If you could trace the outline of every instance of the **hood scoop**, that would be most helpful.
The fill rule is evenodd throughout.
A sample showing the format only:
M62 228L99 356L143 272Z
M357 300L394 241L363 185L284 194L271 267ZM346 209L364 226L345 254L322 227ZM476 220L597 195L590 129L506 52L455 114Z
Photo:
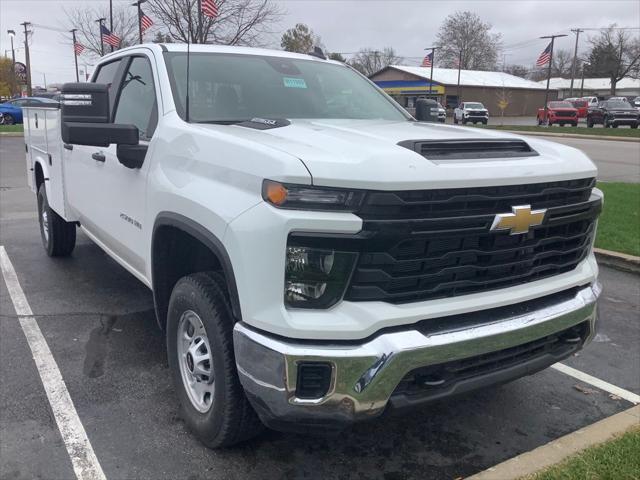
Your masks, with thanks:
M428 160L441 161L499 159L536 156L540 155L528 145L525 141L517 139L454 139L450 140L408 140L399 142L398 145L416 152L420 154Z

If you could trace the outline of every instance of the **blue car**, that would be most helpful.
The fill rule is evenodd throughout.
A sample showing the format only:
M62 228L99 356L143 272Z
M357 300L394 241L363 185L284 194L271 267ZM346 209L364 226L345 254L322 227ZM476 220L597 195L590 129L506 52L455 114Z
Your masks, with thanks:
M57 103L56 101L48 98L30 97L22 97L5 102L0 104L0 124L9 125L19 123L23 123L22 105L26 103Z

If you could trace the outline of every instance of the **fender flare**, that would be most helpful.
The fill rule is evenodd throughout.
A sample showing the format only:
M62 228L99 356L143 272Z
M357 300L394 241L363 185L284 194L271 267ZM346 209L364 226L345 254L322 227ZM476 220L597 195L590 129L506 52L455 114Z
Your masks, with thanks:
M151 245L152 257L155 241L156 233L159 227L170 226L179 229L190 235L203 244L216 256L222 267L227 283L233 316L238 321L242 320L240 304L236 281L231 261L229 255L221 241L209 230L200 224L180 214L165 211L159 213L155 220L152 234ZM157 298L153 286L155 282L153 277L154 269L152 265L151 278L152 289L154 293L154 303L158 320L160 321Z
M43 182L48 195L50 194L48 185L49 175L49 169L46 161L39 157L34 160L33 165L33 170L31 174L33 178L33 185L35 189L35 193L38 193L37 181L36 176L37 166L39 165L42 170L43 176Z

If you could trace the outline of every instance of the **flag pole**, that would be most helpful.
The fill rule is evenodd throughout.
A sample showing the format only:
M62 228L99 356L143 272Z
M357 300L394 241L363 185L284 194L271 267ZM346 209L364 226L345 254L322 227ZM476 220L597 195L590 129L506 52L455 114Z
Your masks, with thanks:
M113 1L111 0L109 0L109 4L110 24L110 30L113 34L114 29L113 28ZM110 51L113 52L114 50L114 46L112 45L110 45Z
M555 38L564 37L568 34L561 34L557 35L543 36L539 38L544 39L551 39L550 48L550 54L548 63L548 67L546 87L545 91L544 112L545 124L548 125L548 105L547 107L549 90L552 64L554 44Z
M103 18L100 18L95 21L99 24L99 36L100 40L101 56L104 56L104 46L102 30L103 22L107 19Z
M204 43L202 40L202 29L203 25L202 10L202 0L197 0L198 14L198 42L196 43Z
M433 71L435 60L435 50L440 47L427 47L429 48L425 48L425 50L431 50L431 62L430 77L429 92L429 96L433 95L432 94L433 75Z
M77 29L73 28L70 32L72 33L73 41L74 58L75 64L76 82L79 82L79 78L78 65L76 47L76 33Z
M461 73L462 55L463 51L461 48L459 52L458 65L458 69L457 86L457 90L456 94L457 98L457 102L456 109L460 104L460 81Z

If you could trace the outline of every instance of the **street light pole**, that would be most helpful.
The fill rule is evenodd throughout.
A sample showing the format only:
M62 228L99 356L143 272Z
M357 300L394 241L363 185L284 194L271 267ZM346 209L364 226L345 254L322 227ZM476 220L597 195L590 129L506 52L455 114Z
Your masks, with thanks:
M27 95L30 96L32 95L31 77L30 54L28 40L28 33L29 35L28 27L31 23L26 21L20 24L20 25L24 27L24 31L25 39L24 41L25 45L25 52L26 74L26 79Z
M550 54L548 64L548 71L546 87L545 93L544 112L544 116L546 124L548 125L548 106L547 108L551 72L553 57L553 51L555 38L566 37L566 34L557 35L543 36L539 38L544 39L551 39L550 48Z
M12 63L11 86L11 95L13 96L15 93L16 87L15 64L15 53L14 44L13 40L16 34L16 32L12 29L8 29L7 34L9 35L11 44L12 59Z

